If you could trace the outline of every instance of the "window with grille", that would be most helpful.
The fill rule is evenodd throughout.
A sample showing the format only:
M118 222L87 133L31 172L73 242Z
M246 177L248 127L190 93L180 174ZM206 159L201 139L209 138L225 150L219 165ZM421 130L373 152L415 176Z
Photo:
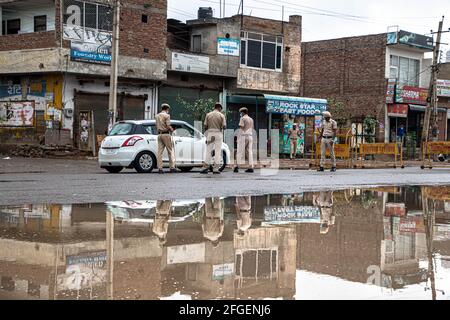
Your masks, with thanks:
M6 34L17 34L20 32L21 28L21 20L19 19L13 19L11 20L7 20L6 25Z
M72 0L64 0L63 17L63 24L67 25L74 24L77 26L107 31L112 31L113 19L113 8L110 6L103 5L92 2Z
M268 35L264 34L241 31L241 56L240 58L241 66L280 71L282 70L283 38L280 36Z
M46 31L47 29L47 16L45 15L41 15L43 16L35 16L34 19L34 32L39 32Z

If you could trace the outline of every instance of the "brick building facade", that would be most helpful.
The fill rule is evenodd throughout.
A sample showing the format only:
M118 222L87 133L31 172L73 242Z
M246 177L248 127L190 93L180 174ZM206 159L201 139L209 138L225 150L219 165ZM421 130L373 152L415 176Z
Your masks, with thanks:
M399 30L395 32L302 43L302 67L300 95L329 99L329 108L342 127L352 128L358 142L365 140L384 142L402 141L419 147L422 130L424 113L427 103L427 90L429 83L431 59L427 59L425 54L431 52L433 47L428 37ZM376 119L375 133L368 130L364 120L369 117ZM442 129L446 127L444 119L440 117L439 123ZM441 130L440 140L446 139L445 130ZM441 116L447 111L441 108ZM389 78L391 87L388 87Z
M3 23L0 39L0 117L2 121L0 129L0 142L5 143L23 143L72 144L81 149L92 150L95 139L82 140L80 120L88 114L95 126L88 129L90 135L103 135L107 128L113 10L108 1L100 0L81 1L77 0L38 0L34 1L1 1L0 6L0 16ZM118 119L136 119L151 118L157 110L158 98L158 84L167 78L165 54L167 7L167 0L124 0L121 7L118 82ZM15 111L9 113L9 119L3 119L2 114L21 107L25 101L31 118L25 123L13 115Z

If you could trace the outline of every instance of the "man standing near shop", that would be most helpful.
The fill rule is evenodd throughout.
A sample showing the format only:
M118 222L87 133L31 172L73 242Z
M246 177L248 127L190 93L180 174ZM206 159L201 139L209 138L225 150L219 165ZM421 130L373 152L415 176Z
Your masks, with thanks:
M320 129L319 141L321 148L321 154L320 167L317 171L324 171L324 166L326 159L326 150L329 149L330 151L330 155L332 163L332 167L331 172L336 172L336 161L334 149L334 140L336 136L337 132L337 123L331 117L331 113L326 110L323 114L324 119L322 122Z
M161 105L161 112L155 116L156 123L156 127L158 134L158 143L157 164L160 174L163 173L163 165L162 156L165 149L167 149L169 160L170 170L171 174L176 172L175 165L174 148L172 140L171 133L174 131L170 123L170 114L169 116L170 106L165 103Z
M249 163L249 168L244 172L250 173L254 173L253 152L253 135L254 123L253 118L249 117L247 108L244 107L239 110L241 116L239 124L239 128L237 136L237 148L236 165L234 169L235 174L239 172L239 165L245 164L245 159L247 156Z
M214 149L214 157L213 174L220 174L219 168L220 164L220 160L222 156L222 150L221 150L223 139L223 131L226 127L226 119L222 112L222 106L218 101L215 105L214 110L206 115L204 123L205 128L206 144L206 155L204 165L204 169L199 173L207 174L209 170L209 166L212 158L212 152Z
M293 125L293 128L288 131L289 141L290 139L290 158L291 160L296 158L298 146L298 139L300 136L300 129L299 131L298 126L295 122Z

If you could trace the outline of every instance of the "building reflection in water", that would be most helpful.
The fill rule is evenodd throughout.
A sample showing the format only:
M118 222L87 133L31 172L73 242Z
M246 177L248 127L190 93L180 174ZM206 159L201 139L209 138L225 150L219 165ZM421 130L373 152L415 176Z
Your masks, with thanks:
M364 297L361 292L371 290L371 297L388 297L406 294L413 297L431 299L448 298L450 269L450 188L385 187L373 189L359 189L251 197L245 196L175 201L121 201L98 204L0 206L0 298L59 299L169 299L182 297L197 299L327 298L324 292L334 292L329 298ZM351 292L357 283L361 291Z

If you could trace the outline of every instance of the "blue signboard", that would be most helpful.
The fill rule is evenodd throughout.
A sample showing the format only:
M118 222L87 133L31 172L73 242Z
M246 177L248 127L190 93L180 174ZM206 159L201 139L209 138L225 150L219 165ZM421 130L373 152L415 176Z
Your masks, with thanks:
M327 110L327 100L323 99L319 99L305 98L282 96L268 95L264 95L266 102L266 113L287 114L297 116L313 116L318 115Z
M112 59L111 52L111 46L105 45L101 45L94 43L79 42L71 41L71 60L84 62L104 64L110 65Z
M218 54L220 55L224 55L239 56L240 54L240 40L236 39L226 38L219 38L217 39L218 43Z

